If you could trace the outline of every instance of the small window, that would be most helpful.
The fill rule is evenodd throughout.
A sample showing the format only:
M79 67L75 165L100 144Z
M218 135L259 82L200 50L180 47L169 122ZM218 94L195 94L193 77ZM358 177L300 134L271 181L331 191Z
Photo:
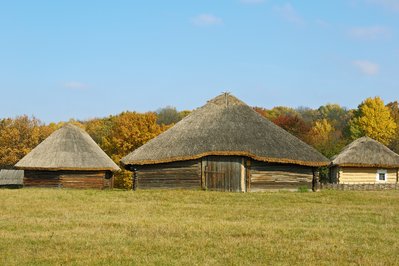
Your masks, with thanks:
M377 174L376 179L377 182L387 182L388 177L387 172L387 170L377 170Z
M386 174L384 173L379 173L379 181L385 181L386 177Z

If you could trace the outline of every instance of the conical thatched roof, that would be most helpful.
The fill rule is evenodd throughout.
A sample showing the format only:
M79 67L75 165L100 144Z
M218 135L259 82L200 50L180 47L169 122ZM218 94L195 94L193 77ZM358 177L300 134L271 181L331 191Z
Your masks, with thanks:
M14 168L32 170L108 170L115 171L120 169L94 141L85 131L71 124L67 124L53 133L16 164Z
M171 128L137 149L125 157L121 161L124 166L131 165L138 165L153 164L195 159L210 155L229 155L246 156L261 161L269 162L290 163L309 166L321 166L328 165L329 160L314 149L297 138L255 112L252 108L236 98L227 94L223 94L211 100L204 106L194 111Z
M361 137L351 143L343 149L343 151L334 158L333 157L332 165L346 166L353 167L374 167L395 168L399 167L399 155L394 152L388 148L384 145L375 140L368 137Z

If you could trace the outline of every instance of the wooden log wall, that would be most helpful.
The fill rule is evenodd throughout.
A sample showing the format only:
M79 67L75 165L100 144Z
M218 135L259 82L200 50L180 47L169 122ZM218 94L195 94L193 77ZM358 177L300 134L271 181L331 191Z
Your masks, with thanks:
M276 189L297 189L301 187L307 187L308 189L312 189L313 171L312 167L301 166L297 165L285 164L274 164L256 161L252 161L250 168L250 191L255 192L260 191L264 191Z
M60 180L58 172L52 171L35 171L25 170L24 175L24 180L23 182L25 187L61 187Z
M39 171L25 170L24 181L24 187L46 187L67 188L71 188L90 189L88 188L98 189L113 188L113 180L112 173L107 171Z
M199 160L193 160L191 161L186 161L169 163L161 164L140 166L136 167L137 181L137 188L142 189L201 189L201 164Z
M366 183L364 184L373 183L379 183L376 179L378 169L379 170L385 170L382 168L371 168L351 167L339 167L339 183L352 184L359 184ZM389 183L393 184L397 182L397 169L384 169L387 170L387 181L381 183Z

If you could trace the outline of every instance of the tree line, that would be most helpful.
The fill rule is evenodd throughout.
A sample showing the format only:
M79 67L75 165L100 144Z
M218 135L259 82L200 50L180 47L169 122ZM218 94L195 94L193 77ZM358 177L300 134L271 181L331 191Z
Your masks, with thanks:
M329 158L339 153L350 142L362 136L368 136L386 145L394 151L399 153L399 105L397 101L385 104L380 97L366 98L356 109L348 109L337 104L327 104L315 109L305 107L293 108L280 106L269 109L254 106L254 110L260 114L312 146ZM91 119L83 121L73 120L67 121L84 129L105 152L118 164L123 157L172 126L190 113L190 111L177 111L175 107L167 106L156 111L143 113L133 112L123 112L117 115L112 115L108 117ZM13 118L5 118L0 120L0 168L10 168L53 132L62 126L65 122L45 124L37 118L24 115ZM115 187L127 188L131 186L131 178L129 172L123 170L116 174Z

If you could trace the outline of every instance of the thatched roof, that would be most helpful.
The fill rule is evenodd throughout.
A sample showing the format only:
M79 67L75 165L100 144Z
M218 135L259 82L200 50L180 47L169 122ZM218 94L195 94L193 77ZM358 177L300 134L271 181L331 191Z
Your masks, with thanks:
M85 131L71 124L67 124L53 133L16 164L15 168L19 169L34 170L108 170L115 171L120 169L94 141Z
M121 160L123 166L153 164L195 159L210 155L233 155L249 157L259 161L296 164L308 166L326 166L330 161L313 148L257 113L250 107L235 97L227 94L223 94L211 100L207 104L193 112L171 128L132 152Z
M384 145L375 140L368 137L361 137L348 145L344 148L342 152L333 158L332 165L344 166L351 167L374 167L395 168L399 167L399 155L394 152L388 148Z
M24 170L11 170L4 169L0 170L0 186L3 186L18 185L18 186L23 185Z

